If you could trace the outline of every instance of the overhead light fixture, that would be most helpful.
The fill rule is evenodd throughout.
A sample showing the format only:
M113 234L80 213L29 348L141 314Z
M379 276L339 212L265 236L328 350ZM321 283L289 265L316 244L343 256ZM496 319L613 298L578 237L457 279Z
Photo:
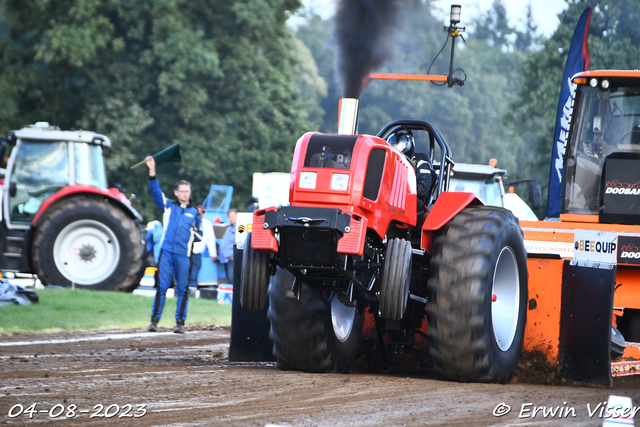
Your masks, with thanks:
M451 5L450 19L450 23L454 25L459 23L460 22L461 10L461 5L457 5L453 4L455 5Z

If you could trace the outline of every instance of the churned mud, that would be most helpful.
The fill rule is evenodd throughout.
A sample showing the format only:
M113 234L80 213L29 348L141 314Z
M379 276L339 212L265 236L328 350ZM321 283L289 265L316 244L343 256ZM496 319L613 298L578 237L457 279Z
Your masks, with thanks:
M602 426L602 404L611 394L631 397L634 405L640 406L640 379L636 377L615 379L613 388L579 385L542 385L556 382L553 372L529 373L530 361L523 361L511 383L506 385L455 383L435 379L426 371L386 373L312 374L278 370L274 363L230 363L227 359L230 328L212 327L190 327L185 335L176 335L169 332L154 334L136 330L66 334L0 336L0 425L125 425L154 426L268 426L412 426L569 425Z

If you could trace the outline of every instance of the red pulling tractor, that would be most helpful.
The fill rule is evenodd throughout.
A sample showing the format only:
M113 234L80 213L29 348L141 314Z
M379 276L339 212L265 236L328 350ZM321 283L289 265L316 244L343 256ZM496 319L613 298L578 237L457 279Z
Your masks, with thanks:
M290 206L254 211L252 231L247 237L242 264L240 297L243 308L254 311L264 309L268 297L269 336L279 368L316 372L344 372L356 358L367 311L373 315L381 350L411 349L419 336L428 337L436 368L445 379L504 383L511 377L519 359L525 330L527 297L527 257L517 219L506 209L484 205L473 193L447 192L452 162L451 150L440 133L426 121L400 120L388 124L375 136L307 133L298 140L293 160L290 189ZM417 137L421 134L438 177L425 213L417 214L416 173L412 162L387 142L394 133L410 129Z
M71 286L92 289L132 291L137 286L144 271L142 258L143 250L140 231L135 222L143 220L124 195L117 188L108 188L102 149L110 146L110 140L105 136L86 131L63 131L40 121L34 125L10 132L8 138L0 139L0 159L4 156L8 144L13 145L2 185L2 218L0 237L0 269L36 273L44 285Z

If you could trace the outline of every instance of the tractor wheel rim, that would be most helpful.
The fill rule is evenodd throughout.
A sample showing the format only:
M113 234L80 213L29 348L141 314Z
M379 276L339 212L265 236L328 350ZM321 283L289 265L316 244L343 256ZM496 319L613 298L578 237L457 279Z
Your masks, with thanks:
M334 295L331 301L331 318L335 336L341 342L346 341L349 337L354 324L356 316L356 308L346 306L340 302L338 298Z
M497 345L502 351L506 351L510 349L515 337L516 333L520 308L520 285L517 261L514 251L509 247L504 247L499 256L496 264L493 278L491 310L493 330Z
M80 220L67 225L58 235L55 241L53 249L54 261L57 269L65 278L73 283L83 285L94 285L107 279L117 268L120 256L120 247L117 238L112 230L101 222L90 220Z

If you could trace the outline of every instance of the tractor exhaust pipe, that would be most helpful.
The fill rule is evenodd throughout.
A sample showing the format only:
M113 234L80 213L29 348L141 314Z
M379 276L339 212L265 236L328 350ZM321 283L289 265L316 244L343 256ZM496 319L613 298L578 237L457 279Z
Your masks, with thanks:
M357 98L341 98L339 102L338 134L348 135L352 135L356 133L359 101Z

